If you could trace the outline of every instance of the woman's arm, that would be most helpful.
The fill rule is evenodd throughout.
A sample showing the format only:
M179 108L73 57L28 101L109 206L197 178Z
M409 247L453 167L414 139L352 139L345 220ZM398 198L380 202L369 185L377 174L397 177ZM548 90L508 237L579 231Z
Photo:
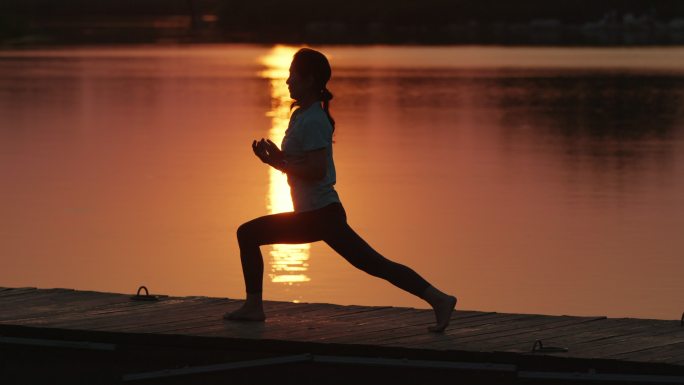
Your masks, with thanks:
M327 150L326 148L305 152L303 157L293 162L286 161L283 153L273 141L263 139L258 142L254 141L252 145L254 152L262 161L287 174L310 180L318 180L324 178L327 172Z

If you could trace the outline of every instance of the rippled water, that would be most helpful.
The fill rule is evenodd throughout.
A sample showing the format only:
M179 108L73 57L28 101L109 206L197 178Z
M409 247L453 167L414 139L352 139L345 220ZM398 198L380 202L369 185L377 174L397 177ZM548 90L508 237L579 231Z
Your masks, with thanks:
M333 114L336 120L335 151L339 192L352 226L384 256L411 267L441 289L459 296L461 308L510 312L680 318L684 260L684 48L593 49L449 47L321 47L333 65ZM267 137L279 142L286 127L290 104L283 81L294 47L225 46L52 49L43 51L0 51L0 256L0 286L64 287L129 293L143 283L159 294L243 297L244 289L235 232L238 225L256 216L292 209L283 175L268 169L251 154L251 139ZM262 246L265 262L265 298L280 300L427 307L422 301L347 264L323 243Z

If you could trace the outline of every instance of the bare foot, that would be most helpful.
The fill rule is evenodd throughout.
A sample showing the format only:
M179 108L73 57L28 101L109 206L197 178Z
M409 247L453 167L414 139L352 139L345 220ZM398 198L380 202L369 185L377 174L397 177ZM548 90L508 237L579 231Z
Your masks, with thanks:
M265 321L265 316L263 308L248 306L243 305L242 307L232 312L228 312L224 314L223 318L226 320L241 321Z
M455 307L457 302L457 298L452 296L446 295L438 301L433 306L435 313L437 322L438 323L434 326L427 327L430 332L443 332L446 328L450 321L451 315Z

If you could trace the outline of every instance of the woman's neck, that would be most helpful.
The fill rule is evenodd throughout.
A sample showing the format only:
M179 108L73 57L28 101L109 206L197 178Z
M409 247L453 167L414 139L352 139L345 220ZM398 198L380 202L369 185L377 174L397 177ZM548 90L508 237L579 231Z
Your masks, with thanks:
M316 97L315 95L307 95L309 96L304 97L299 100L297 100L297 103L302 110L304 110L308 108L312 105L317 102L319 102Z

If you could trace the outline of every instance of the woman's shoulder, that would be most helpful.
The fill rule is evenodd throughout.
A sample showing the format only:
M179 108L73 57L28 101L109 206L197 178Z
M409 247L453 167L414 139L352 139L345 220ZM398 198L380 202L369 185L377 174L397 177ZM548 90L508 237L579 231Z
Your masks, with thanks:
M299 126L304 127L310 127L323 126L323 128L332 129L332 125L331 125L326 113L320 106L313 105L301 112L297 118L297 122Z

